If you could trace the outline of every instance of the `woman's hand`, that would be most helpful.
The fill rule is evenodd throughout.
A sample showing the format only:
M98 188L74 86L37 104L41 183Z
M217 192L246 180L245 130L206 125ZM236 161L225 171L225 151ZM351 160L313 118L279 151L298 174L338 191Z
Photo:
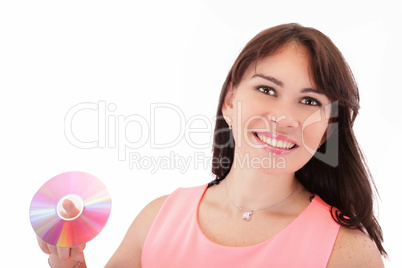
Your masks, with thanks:
M48 244L42 240L38 236L37 238L38 243L43 252L50 255L49 260L50 264L55 267L63 267L64 263L66 267L73 267L80 261L84 261L84 255L83 251L87 245L83 244L79 246L68 248L70 247L57 247L53 245ZM64 215L61 215L66 218L72 218L78 215L80 212L71 200L67 199L63 201L62 205L65 211L59 213Z
M85 249L86 245L87 244L83 244L79 246L71 248L63 247L58 247L48 244L37 237L37 240L40 247L44 253L48 254L52 254L56 256L62 260L69 260L70 258L76 261L80 261L84 259L84 255L83 250Z

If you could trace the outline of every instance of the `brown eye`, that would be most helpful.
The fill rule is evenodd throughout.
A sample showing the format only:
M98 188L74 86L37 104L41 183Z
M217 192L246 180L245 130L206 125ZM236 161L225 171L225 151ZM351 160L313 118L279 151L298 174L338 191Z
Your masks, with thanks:
M275 90L272 88L264 86L259 86L258 89L260 91L264 93L264 94L271 95L275 95Z
M312 98L306 97L308 98L304 98L301 102L301 103L311 106L321 106L321 103L318 101Z

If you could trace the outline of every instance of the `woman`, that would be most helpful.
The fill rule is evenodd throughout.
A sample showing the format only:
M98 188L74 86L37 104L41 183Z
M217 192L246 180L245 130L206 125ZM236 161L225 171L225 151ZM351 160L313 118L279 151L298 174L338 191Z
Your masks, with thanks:
M177 190L170 195L161 197L148 204L133 222L120 246L106 267L383 267L381 255L387 255L382 245L382 231L373 214L373 194L370 184L370 176L352 129L359 107L359 97L357 87L347 64L334 44L324 35L315 29L303 27L297 24L284 24L265 30L252 39L241 52L229 73L223 86L218 107L213 150L214 158L212 171L217 178L207 185ZM42 250L51 255L48 262L55 267L65 264L72 268L83 256L81 248L67 249L57 249L39 241Z

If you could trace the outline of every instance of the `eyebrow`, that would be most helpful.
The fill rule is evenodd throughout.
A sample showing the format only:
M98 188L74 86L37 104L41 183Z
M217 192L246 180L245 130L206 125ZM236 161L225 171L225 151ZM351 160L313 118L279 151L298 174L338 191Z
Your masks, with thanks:
M251 78L259 77L267 80L272 82L278 86L283 87L284 83L271 76L264 75L260 74L254 74Z
M284 84L282 81L278 80L275 78L271 76L267 75L258 74L254 74L251 78L259 77L272 82L278 86L283 88ZM326 95L321 91L316 89L310 88L303 88L301 92L302 93L313 93L321 95Z

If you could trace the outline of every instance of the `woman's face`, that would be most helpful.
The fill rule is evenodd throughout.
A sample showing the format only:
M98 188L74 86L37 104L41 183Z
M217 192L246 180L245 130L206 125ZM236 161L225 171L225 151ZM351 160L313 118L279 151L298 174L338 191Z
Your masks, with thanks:
M325 133L330 112L330 100L317 90L309 73L309 56L305 47L292 43L285 46L277 53L251 65L244 75L242 80L234 89L230 84L227 93L222 109L223 114L232 125L235 142L235 153L242 162L236 163L248 168L261 168L267 173L295 172L305 165L311 158L319 147L325 140Z

